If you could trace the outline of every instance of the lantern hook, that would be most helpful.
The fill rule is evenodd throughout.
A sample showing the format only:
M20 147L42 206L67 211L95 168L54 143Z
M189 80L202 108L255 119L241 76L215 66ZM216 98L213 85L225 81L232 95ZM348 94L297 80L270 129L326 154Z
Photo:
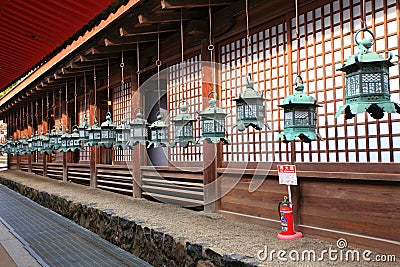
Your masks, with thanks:
M214 99L217 99L218 97L218 96L217 92L213 91L211 91L207 96L209 99L210 97L211 96L209 95L214 94Z
M300 84L304 84L304 82L300 74L298 74L295 79L295 84L298 85L299 84L299 80L300 80Z

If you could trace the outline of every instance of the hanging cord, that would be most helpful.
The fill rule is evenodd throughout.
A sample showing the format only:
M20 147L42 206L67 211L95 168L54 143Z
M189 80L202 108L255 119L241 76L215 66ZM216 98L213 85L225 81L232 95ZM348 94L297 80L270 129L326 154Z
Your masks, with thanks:
M33 100L31 103L31 118L32 132L33 130L32 135L34 134L34 127L33 129L34 125L34 121L33 108Z
M252 47L251 49L252 44L250 35L249 24L249 13L248 0L246 0L246 11L245 9L246 15L246 38L247 48L246 65L246 69L248 63L250 64L250 72L247 72L251 80L251 77L253 72L253 68L252 57L253 57L252 52ZM248 62L248 58L250 58L250 62L249 62Z
M208 11L209 15L209 44L207 49L210 51L211 64L212 70L212 83L213 91L216 92L216 68L214 60L214 46L212 40L212 12L210 0L209 1Z
M111 106L110 99L110 68L109 59L107 59L107 112L110 112L110 104ZM122 72L121 85L122 87L124 83L123 78L123 51L122 54L122 59L121 64Z
M44 127L44 122L43 124L44 118L44 96L42 96L42 131L40 132L44 133L45 132Z
M60 128L62 128L62 102L61 104L62 98L62 90L60 85L59 94L59 108Z
M84 70L84 114L86 118L87 109L88 111L87 106L87 86L86 73Z
M75 116L74 121L76 125L77 123L77 80L75 76L74 85L74 108Z
M37 126L37 131L39 131L38 115L38 102L36 98L35 110L35 114Z
M366 29L368 28L366 22L366 0L361 0L361 15L360 20L362 29Z
M121 68L121 85L124 85L124 64L125 66L124 61L124 51L122 48L121 55L122 53L120 66ZM108 66L109 64L109 59L108 61Z
M140 86L140 56L139 45L139 41L137 41L136 45L136 49L137 71L136 70L137 78L137 90L139 90Z
M66 118L68 118L68 84L66 81L65 92L66 92L65 99L66 104L65 105L66 109L65 114L66 114ZM68 127L67 124L67 120L66 119L65 125L65 129L69 128Z
M26 119L27 131L29 127L29 104L27 104L26 109ZM29 136L29 132L28 130L28 134Z
M94 68L93 70L94 76L93 80L94 78L94 121L98 120L97 119L96 112L97 114L97 84L96 79L97 81L96 74L96 65L94 62Z
M159 112L161 113L160 92L160 67L162 63L160 59L160 36L159 31L158 29L157 38L157 58L156 62L157 68L157 84L158 102Z
M300 41L299 24L299 15L298 4L298 0L295 0L295 28L296 26L295 33L295 38L297 42L297 77L301 76L300 67ZM297 78L296 79L297 81Z
M49 99L49 95L47 92L46 97L46 112L47 128L50 129L51 129L49 119L49 114L50 106Z
M182 95L181 99L184 99L185 88L184 77L184 41L183 22L183 9L181 9L180 24L180 32L181 50L181 89Z

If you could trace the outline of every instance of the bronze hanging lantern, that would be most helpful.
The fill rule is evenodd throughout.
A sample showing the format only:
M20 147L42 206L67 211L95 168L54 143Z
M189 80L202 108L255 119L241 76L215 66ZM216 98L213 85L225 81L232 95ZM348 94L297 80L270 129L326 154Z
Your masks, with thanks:
M94 124L88 128L89 138L86 144L91 147L92 146L98 145L98 144L101 140L101 129L98 125L98 121L96 115L94 118Z
M130 136L128 146L132 149L136 144L141 143L139 144L145 145L148 140L148 127L149 125L146 119L143 118L143 113L141 112L142 108L136 108L135 111L135 119L134 119L129 122L130 128Z
M237 114L237 124L233 126L234 129L237 125L239 131L243 131L250 126L254 127L255 129L260 130L265 126L270 129L269 125L266 123L264 123L265 117L265 108L264 103L266 99L263 96L263 92L258 91L254 89L254 84L251 79L250 74L247 79L247 83L245 85L246 89L240 93L238 98L232 100L236 102Z
M51 134L47 133L43 138L42 141L43 147L41 151L42 154L49 154L53 153L53 149L50 144L50 139L49 135Z
M6 153L10 153L11 154L13 149L14 143L13 139L11 136L6 142L5 151Z
M79 141L84 145L88 142L89 138L89 130L90 124L89 126L88 120L86 116L86 114L84 114L82 123L78 126L77 127L79 135Z
M295 140L297 137L304 142L309 143L314 140L321 139L321 136L316 131L316 108L321 106L316 103L317 101L314 97L304 93L304 85L300 76L296 76L301 80L301 83L297 83L294 94L288 96L284 99L282 104L277 106L284 108L284 132L279 134L276 139L278 140L282 137L284 142L289 142Z
M82 148L80 136L79 132L78 127L77 125L74 125L72 129L72 133L69 136L68 141L67 152L71 152L78 151L82 150Z
M193 117L193 115L188 112L189 103L186 101L180 101L179 106L179 110L182 112L173 119L171 120L174 124L174 134L175 140L171 143L171 147L175 147L178 144L183 147L188 147L189 143L195 143L194 136L194 122L196 121Z
M128 147L129 140L130 136L130 127L126 122L126 120L122 120L120 125L116 127L116 137L115 144L113 148L115 150L119 148L122 149L127 149Z
M221 141L226 144L230 144L229 140L226 136L226 126L225 128L226 123L225 121L227 114L223 109L216 106L217 102L217 95L215 91L208 93L208 98L212 94L214 94L214 98L209 98L209 107L205 108L201 113L199 113L201 124L202 133L201 134L201 138L196 142L199 143L206 139L210 143L217 143Z
M106 119L101 125L101 140L98 144L99 147L111 148L114 143L115 143L116 135L116 125L112 120L110 111L109 113L108 111L106 115Z
M157 114L157 120L152 123L149 127L151 133L151 137L150 142L147 147L149 148L150 146L154 145L154 147L162 146L163 147L169 146L168 137L168 125L161 119L163 119L163 115L159 112Z
M50 146L53 150L54 151L58 150L61 146L61 137L63 136L64 132L63 133L62 128L61 126L57 129L53 129L52 133L49 134L49 138L50 140L49 144Z
M345 88L346 92L345 105L340 107L337 112L335 117L338 117L343 111L345 114L345 119L351 119L357 114L367 111L374 119L379 119L383 118L385 112L390 113L400 113L400 106L396 103L390 101L390 91L389 68L395 65L390 61L393 55L388 51L389 58L385 59L377 53L369 50L373 45L375 41L374 33L367 29L361 29L355 35L355 41L360 51L351 56L343 66L337 70L345 72L346 83ZM371 40L365 38L359 42L357 38L360 32L368 33L372 36Z
M69 142L69 138L70 134L68 133L69 131L67 127L64 133L61 137L61 147L59 148L59 152L68 152Z

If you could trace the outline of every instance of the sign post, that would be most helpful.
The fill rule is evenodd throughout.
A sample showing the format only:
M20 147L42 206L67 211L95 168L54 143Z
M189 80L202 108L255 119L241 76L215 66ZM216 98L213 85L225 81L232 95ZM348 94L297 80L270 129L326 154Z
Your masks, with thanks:
M278 165L278 172L279 180L279 184L284 184L288 186L288 190L289 202L292 203L291 193L291 189L290 186L293 185L297 185L297 181L296 166L294 165Z

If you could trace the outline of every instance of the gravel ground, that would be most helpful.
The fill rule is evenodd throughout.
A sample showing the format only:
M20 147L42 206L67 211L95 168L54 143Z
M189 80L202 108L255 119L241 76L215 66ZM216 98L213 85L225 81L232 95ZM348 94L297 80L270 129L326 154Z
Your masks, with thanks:
M305 237L292 241L279 241L276 237L277 233L276 229L241 223L227 219L220 215L194 211L167 204L157 203L142 199L138 199L97 189L91 189L85 186L50 179L20 171L7 171L0 173L3 177L23 184L36 189L61 196L73 201L88 204L104 210L112 210L115 214L136 221L153 228L158 228L175 237L181 237L192 243L203 244L222 255L233 255L233 257L245 257L245 262L260 262L260 266L399 266L400 259L397 255L397 263L349 262L345 260L329 260L328 254L324 254L324 260L316 262L308 261L293 262L288 255L291 250L297 250L300 254L305 250L312 250L316 252L317 258L321 255L321 251L330 249L338 249L335 243ZM272 250L284 250L288 253L284 256L288 261L278 261L276 252L273 261L268 260L262 261L257 258L257 251L263 250L266 245L270 254ZM363 249L359 249L361 259ZM290 256L295 257L294 251ZM373 257L378 253L372 253Z

